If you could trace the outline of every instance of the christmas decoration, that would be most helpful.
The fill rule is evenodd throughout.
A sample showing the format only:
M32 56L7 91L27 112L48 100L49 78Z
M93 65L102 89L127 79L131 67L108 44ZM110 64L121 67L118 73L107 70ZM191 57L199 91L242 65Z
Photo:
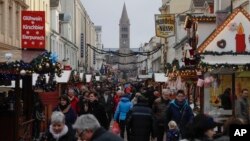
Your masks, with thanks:
M224 49L226 46L226 41L223 39L219 41L217 41L217 46L222 49Z
M26 63L21 60L19 61L10 62L0 63L0 81L3 81L16 80L17 76L32 75L32 73L36 73L39 74L35 85L35 89L42 89L46 91L52 91L54 90L56 86L55 75L59 76L60 78L62 71L61 64L57 62L57 55L46 51L33 60L29 63ZM45 74L48 74L49 78L48 83L46 80Z
M191 58L190 51L192 48L187 42L184 46L183 51L184 49L184 58L186 59L190 59Z
M245 52L246 47L245 40L244 27L243 29L242 23L240 23L237 29L237 33L235 37L236 41L236 52L238 53Z
M213 56L217 55L215 56L229 55L250 55L250 52L244 51L246 52L239 52L239 53L232 51L223 52L209 51L205 51L205 52L198 54L202 56L203 55L215 55Z
M238 7L233 10L232 14L229 15L223 23L224 24L221 24L216 28L217 29L213 31L205 41L201 44L200 45L197 51L200 53L204 52L206 47L213 41L214 41L215 37L216 39L217 37L224 29L228 27L228 26L233 20L237 16L241 16L241 15L249 20L250 18L250 16L248 12L242 7ZM245 43L245 41L242 42ZM239 26L238 27L239 29Z

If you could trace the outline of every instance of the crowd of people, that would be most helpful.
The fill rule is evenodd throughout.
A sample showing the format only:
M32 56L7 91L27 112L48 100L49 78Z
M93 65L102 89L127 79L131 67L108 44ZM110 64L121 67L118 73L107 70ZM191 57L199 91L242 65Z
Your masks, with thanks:
M168 88L160 90L151 86L137 85L131 85L129 83L123 86L115 86L107 84L103 85L99 84L93 87L85 85L78 89L77 87L68 87L64 93L60 96L58 105L55 108L51 116L51 121L49 127L42 137L40 141L120 141L124 140L131 141L150 141L154 140L159 141L197 140L206 141L214 140L221 141L224 139L229 139L229 124L244 124L249 122L249 117L246 109L244 109L244 105L248 104L244 99L244 93L247 98L248 89L243 90L243 96L236 104L237 107L243 109L237 111L238 117L230 118L225 124L223 135L215 139L215 133L214 129L217 125L213 118L207 115L203 114L194 115L193 111L188 101L184 90L179 90L172 96L173 92ZM112 133L110 129L113 122L118 122L120 131L119 134Z

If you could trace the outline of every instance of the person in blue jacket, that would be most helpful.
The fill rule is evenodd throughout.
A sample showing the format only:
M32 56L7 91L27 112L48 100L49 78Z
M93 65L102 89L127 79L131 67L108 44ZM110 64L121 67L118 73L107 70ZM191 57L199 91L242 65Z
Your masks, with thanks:
M129 98L129 95L128 94L124 94L122 95L117 107L116 106L116 110L114 116L114 121L117 121L119 123L120 129L120 135L123 139L124 138L124 134L126 127L126 118L127 114L132 107L132 103ZM128 131L127 132L128 134Z
M183 90L178 90L176 95L176 99L172 100L169 105L166 111L166 123L169 123L172 120L176 122L178 127L179 127L180 133L181 138L185 137L185 133L187 124L192 122L194 117L194 116L193 112L186 99L186 98L185 94ZM168 129L168 127L165 128ZM164 124L166 125L168 124Z

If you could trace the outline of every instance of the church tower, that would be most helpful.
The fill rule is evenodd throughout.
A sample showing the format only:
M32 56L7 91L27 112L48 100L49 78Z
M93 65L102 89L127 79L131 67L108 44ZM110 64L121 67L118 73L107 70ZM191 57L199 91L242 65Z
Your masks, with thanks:
M122 13L119 24L119 53L130 54L134 52L130 49L130 23L127 12L125 3L124 2ZM118 66L119 69L122 73L122 77L123 79L127 79L131 77L134 77L135 75L136 69L135 71L136 67L134 64L129 64L132 62L136 62L136 56L135 56L131 55L133 56L123 57L119 57L119 60L120 64Z
M130 23L127 12L125 3L124 2L122 14L120 19L119 28L119 46L120 50L122 48L130 48Z

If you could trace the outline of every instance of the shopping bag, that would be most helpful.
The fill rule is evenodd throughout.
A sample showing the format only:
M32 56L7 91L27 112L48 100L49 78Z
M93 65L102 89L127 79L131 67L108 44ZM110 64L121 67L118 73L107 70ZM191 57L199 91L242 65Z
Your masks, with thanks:
M114 122L112 126L112 133L116 134L120 134L120 130L119 123L115 121Z

